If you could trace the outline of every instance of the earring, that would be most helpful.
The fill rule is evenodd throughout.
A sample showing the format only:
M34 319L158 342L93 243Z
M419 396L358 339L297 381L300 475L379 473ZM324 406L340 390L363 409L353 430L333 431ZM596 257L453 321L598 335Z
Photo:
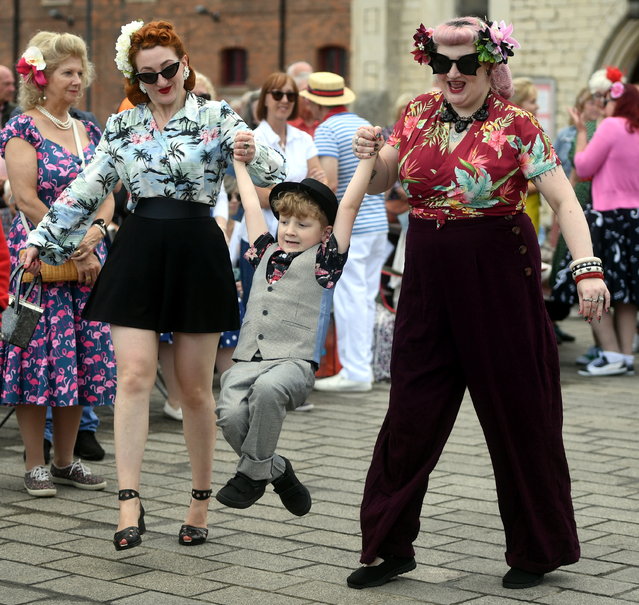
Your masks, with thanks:
M183 79L186 80L187 80L190 74L190 70L188 65L186 66L185 67L183 73Z
M142 93L144 94L148 94L146 89L143 83L140 82L139 85L139 87Z

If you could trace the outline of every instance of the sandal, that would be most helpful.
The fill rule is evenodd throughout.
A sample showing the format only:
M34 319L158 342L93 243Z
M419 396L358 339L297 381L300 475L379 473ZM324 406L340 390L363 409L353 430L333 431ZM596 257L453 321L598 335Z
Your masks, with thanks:
M192 546L203 544L206 540L208 535L208 528L202 528L184 524L180 529L178 538L181 545ZM192 489L191 495L193 499L201 501L209 499L212 493L212 489L206 490L200 490Z
M116 551L132 548L141 544L142 540L141 535L145 533L146 529L144 518L145 512L140 500L140 513L137 526L130 526L114 533L113 541ZM135 498L140 498L139 493L131 489L126 489L118 491L118 500L123 501Z

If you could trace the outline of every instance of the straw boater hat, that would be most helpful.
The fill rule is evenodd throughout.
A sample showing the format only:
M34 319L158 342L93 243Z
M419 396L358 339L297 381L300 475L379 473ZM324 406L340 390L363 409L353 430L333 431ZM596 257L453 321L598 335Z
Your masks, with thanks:
M330 106L343 105L349 104L355 100L356 96L349 88L345 87L344 78L337 74L329 72L314 72L309 77L307 90L300 91L300 95L320 105Z

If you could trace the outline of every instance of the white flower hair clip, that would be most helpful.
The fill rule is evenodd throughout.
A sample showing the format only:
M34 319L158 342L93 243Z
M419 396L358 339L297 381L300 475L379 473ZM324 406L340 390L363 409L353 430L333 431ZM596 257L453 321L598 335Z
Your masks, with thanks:
M121 33L118 37L115 45L116 55L114 60L118 68L127 79L133 80L135 73L133 67L129 61L128 55L131 44L131 36L143 26L144 22L140 20L135 20L121 27Z

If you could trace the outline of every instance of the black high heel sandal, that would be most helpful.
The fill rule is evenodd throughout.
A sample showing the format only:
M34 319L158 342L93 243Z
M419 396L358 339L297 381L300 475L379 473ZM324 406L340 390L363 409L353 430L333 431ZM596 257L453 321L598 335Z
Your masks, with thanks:
M119 551L135 547L142 543L141 535L145 533L146 529L144 518L145 512L140 500L140 513L137 526L130 526L119 531L114 534L113 542L116 550ZM131 489L126 489L118 491L118 500L123 501L135 498L140 498L139 493Z
M206 541L208 534L208 528L202 528L184 524L181 527L179 533L179 544L187 546L193 546L202 544ZM191 495L193 499L201 501L209 499L212 493L212 489L206 490L200 490L192 489Z

